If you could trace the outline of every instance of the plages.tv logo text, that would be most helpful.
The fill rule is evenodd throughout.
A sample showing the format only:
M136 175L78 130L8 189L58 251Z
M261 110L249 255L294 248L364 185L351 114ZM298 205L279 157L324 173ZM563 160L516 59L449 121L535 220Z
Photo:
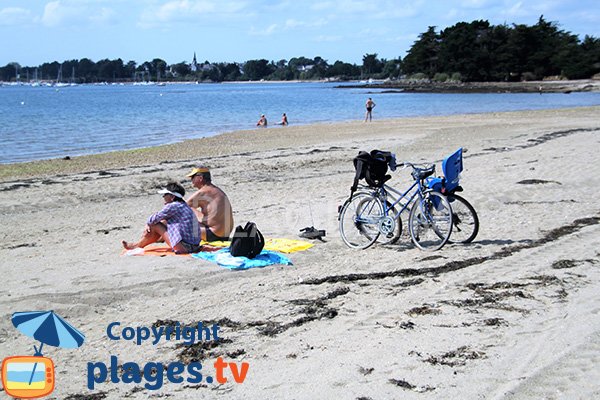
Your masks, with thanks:
M161 388L166 380L174 384L184 383L197 384L203 382L210 384L215 381L221 384L228 382L228 370L234 382L241 383L245 381L249 368L249 363L245 362L238 363L225 361L219 356L213 364L215 377L203 372L203 365L199 362L194 362L187 364L180 362L172 362L166 365L160 362L147 362L143 365L130 361L120 364L117 356L112 355L108 364L101 362L87 362L87 387L92 390L99 384L108 382L115 383L144 383L144 387L149 390L157 390ZM141 345L146 342L156 345L162 341L179 341L186 345L191 345L204 341L220 341L218 323L206 327L201 321L194 325L183 325L178 322L174 324L154 326L122 327L121 322L112 322L107 326L106 335L111 340L118 341L122 340L130 341L136 345Z

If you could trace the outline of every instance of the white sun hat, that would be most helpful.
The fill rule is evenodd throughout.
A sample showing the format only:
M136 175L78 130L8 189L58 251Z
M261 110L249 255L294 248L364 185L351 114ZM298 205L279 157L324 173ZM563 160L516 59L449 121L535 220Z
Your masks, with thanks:
M178 198L183 199L183 195L180 194L180 193L169 191L168 189L164 188L156 192L159 194L170 194Z

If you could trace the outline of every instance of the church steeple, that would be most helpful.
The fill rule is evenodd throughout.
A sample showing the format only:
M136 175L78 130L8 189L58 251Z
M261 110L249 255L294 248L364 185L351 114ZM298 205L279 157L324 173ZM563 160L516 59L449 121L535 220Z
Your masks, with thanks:
M196 72L197 70L197 64L196 53L194 52L193 60L190 66L190 68L192 72Z

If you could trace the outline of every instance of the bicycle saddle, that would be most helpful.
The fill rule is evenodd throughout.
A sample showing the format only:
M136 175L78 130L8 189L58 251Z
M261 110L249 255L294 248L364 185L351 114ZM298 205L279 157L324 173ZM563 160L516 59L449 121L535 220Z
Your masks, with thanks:
M424 179L434 174L435 172L435 165L433 165L427 168L414 168L413 173L412 171L412 176L415 180L419 180Z

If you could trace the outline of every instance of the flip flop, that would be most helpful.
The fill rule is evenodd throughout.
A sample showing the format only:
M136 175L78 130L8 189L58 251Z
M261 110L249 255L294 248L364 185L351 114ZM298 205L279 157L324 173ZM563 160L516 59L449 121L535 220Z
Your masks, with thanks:
M324 230L318 230L312 226L310 227L306 227L300 230L301 233L299 235L300 237L310 239L317 239L322 240L322 237L326 236L326 231Z

